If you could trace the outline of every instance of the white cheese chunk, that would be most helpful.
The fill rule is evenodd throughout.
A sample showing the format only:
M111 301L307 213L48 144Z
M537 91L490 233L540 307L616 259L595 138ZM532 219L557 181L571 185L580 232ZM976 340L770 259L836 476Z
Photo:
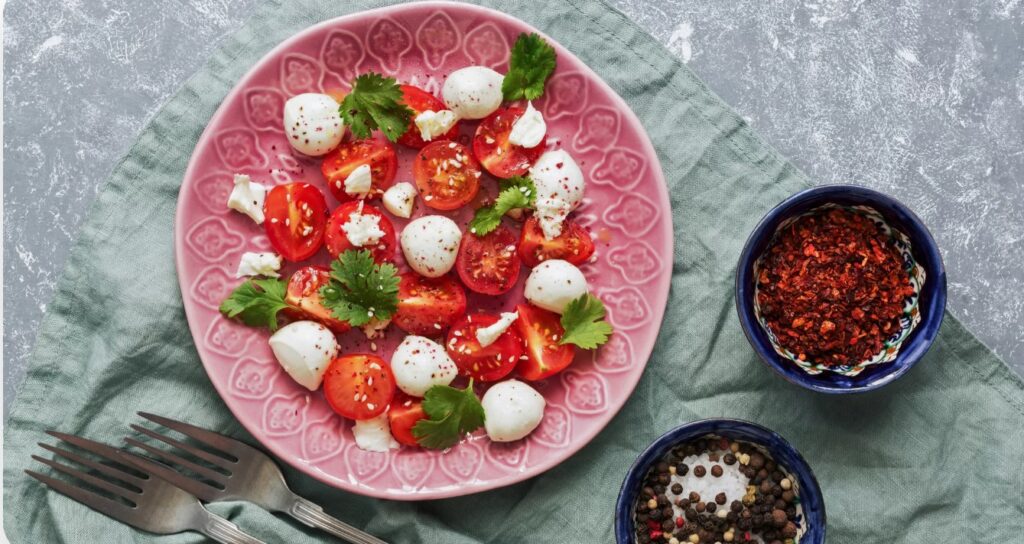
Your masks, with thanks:
M498 321L489 326L477 329L476 333L476 337L481 347L487 347L491 345L515 322L518 317L518 312L503 312Z
M380 228L380 216L372 214L362 214L362 205L361 201L358 208L355 212L350 214L348 219L341 227L349 241L353 246L362 247L374 244L378 241L385 235L384 231Z
M372 340L383 336L383 331L387 328L391 321L391 319L382 320L375 318L371 318L369 322L362 326L361 328L366 338Z
M368 195L372 188L372 177L370 165L364 164L356 168L348 175L344 181L344 189L346 194L358 198L364 198Z
M567 261L556 259L552 259L543 262L533 269L526 281L524 289L524 295L526 299L536 306L556 313L561 314L569 303L588 292L588 286L585 276L577 267Z
M317 390L330 363L338 354L339 348L335 335L322 324L310 321L296 321L277 330L268 340L275 357L287 373L298 383L311 391Z
M457 368L443 347L432 340L421 336L408 335L394 351L391 361L391 367L397 387L407 394L416 397L422 397L433 385L449 385L457 376Z
M391 449L397 449L400 445L391 434L389 421L387 411L374 418L365 420L356 420L353 429L353 433L357 447L366 451L379 452L386 452Z
M344 134L344 123L340 116L338 103L328 95L316 93L304 93L288 99L284 106L283 117L283 125L291 146L301 153L311 156L323 156L339 145Z
M386 210L396 216L407 219L411 217L414 205L415 198L417 194L413 184L406 182L401 182L392 186L383 194L382 201Z
M228 208L247 215L258 224L262 224L264 220L264 203L267 191L266 187L258 183L253 182L248 175L240 174L234 174L234 186L226 204Z
M282 265L282 260L280 256L271 252L247 252L242 255L236 274L237 278L249 276L254 276L279 277L278 272Z
M496 384L486 391L481 402L485 415L485 429L489 438L496 442L506 442L518 440L530 434L542 421L546 404L543 396L526 383L513 379Z
M487 67L479 66L468 66L455 71L449 74L442 87L442 98L448 108L453 111L460 119L481 119L488 116L499 108L503 99L502 87L504 76Z
M543 141L547 130L546 123L541 113L533 107L532 102L528 102L528 106L523 115L518 118L513 124L509 136L509 142L513 144L526 148L532 148L537 146Z
M568 153L561 149L544 151L530 170L530 177L537 191L535 204L536 216L546 239L551 240L561 235L562 225L568 214L577 208L582 201L584 193L584 179L581 169Z
M449 132L459 119L454 112L450 110L443 110L436 112L430 110L426 110L415 117L414 121L420 132L420 135L423 140L428 142Z

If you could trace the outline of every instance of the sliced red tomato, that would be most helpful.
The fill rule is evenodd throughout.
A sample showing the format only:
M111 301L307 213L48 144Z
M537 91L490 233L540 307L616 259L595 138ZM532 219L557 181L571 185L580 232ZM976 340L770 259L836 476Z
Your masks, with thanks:
M331 192L339 202L354 201L354 197L345 192L345 180L357 168L363 165L369 165L371 170L371 190L366 199L378 198L393 184L397 168L397 154L389 142L378 137L344 142L324 157L321 167L322 172Z
M410 446L420 446L412 432L412 429L418 421L428 418L422 407L421 401L399 393L391 404L388 414L392 435L399 443Z
M319 189L307 183L295 182L274 187L268 194L264 203L265 229L270 242L276 251L285 259L291 261L301 261L314 255L322 245L327 217L327 208L325 198Z
M327 222L325 240L328 251L335 258L346 251L352 249L366 249L370 250L376 263L394 260L397 243L396 233L393 225L389 219L378 209L361 201L352 201L342 204L332 212ZM343 227L350 220L351 216L357 212L363 215L373 216L379 218L378 225L383 234L376 242L368 243L363 246L356 246L350 240Z
M332 317L332 312L323 306L320 295L320 289L329 282L330 270L324 266L305 266L295 271L288 280L285 302L300 309L304 318L320 322L339 334L347 332L351 327L348 323Z
M514 369L523 351L522 338L513 325L500 335L495 342L485 347L481 346L476 335L478 329L492 325L501 319L493 314L480 313L464 317L449 332L446 344L446 349L462 375L469 376L480 381L495 381L505 377Z
M410 85L400 85L403 96L402 100L406 106L413 110L413 117L407 130L397 141L399 144L418 149L422 148L429 143L422 139L420 132L414 121L416 115L428 110L436 112L448 109L446 105L437 97L417 87ZM435 139L453 140L458 137L458 122L445 134Z
M424 203L429 207L440 210L454 210L470 202L478 194L482 172L479 164L469 151L467 147L459 143L446 140L439 140L429 144L418 153L414 162L413 172L416 185Z
M401 329L411 334L426 336L436 336L441 334L465 313L467 301L464 289L456 280L447 275L437 278L426 278L413 272L405 272L400 278L397 310L392 321Z
M466 287L475 292L490 295L500 295L510 290L518 279L521 265L518 255L515 235L507 228L500 226L495 230L481 238L468 232L463 235L456 261L456 268L459 276Z
M570 344L560 345L559 341L564 334L558 314L526 304L517 305L518 316L515 326L525 343L527 358L519 361L518 372L524 379L534 381L544 379L561 371L571 364L575 355L574 346Z
M324 395L333 410L344 417L355 420L369 419L378 416L386 410L395 392L396 384L389 364L379 357L371 354L352 354L341 356L333 360L324 375L323 386Z
M487 171L496 177L505 178L524 175L544 151L545 145L544 141L532 148L525 148L508 142L512 126L525 112L522 108L510 107L498 110L483 120L478 126L473 141L473 150L476 157Z
M575 265L582 265L593 255L595 248L594 244L588 232L572 220L565 220L561 234L553 240L546 239L539 225L539 221L534 217L530 217L523 225L518 248L519 254L524 264L533 268L544 261L552 259L559 259L567 261Z

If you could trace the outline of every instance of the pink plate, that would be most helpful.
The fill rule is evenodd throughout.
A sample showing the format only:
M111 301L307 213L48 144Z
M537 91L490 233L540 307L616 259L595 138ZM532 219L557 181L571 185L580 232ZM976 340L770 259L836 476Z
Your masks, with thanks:
M537 106L548 120L549 148L561 146L572 154L587 176L586 199L575 218L592 231L598 248L596 260L582 268L594 292L605 302L617 333L597 352L580 352L570 369L537 385L547 402L544 421L527 439L507 444L491 443L481 431L445 453L405 448L387 453L369 453L355 447L350 422L334 414L319 392L311 393L294 383L277 365L267 343L268 333L228 321L217 312L218 305L239 282L233 275L243 252L271 249L262 227L225 207L234 173L244 173L269 186L302 179L320 186L332 206L336 203L326 189L317 161L293 153L282 131L282 109L286 98L299 93L345 89L355 74L377 70L437 94L448 72L474 63L506 71L510 45L521 32L537 32L523 22L491 10L464 4L429 2L380 9L326 21L297 34L268 53L233 89L211 120L196 147L180 190L175 229L177 269L188 321L203 364L219 394L242 424L278 457L327 484L363 495L402 500L421 500L465 495L515 483L549 470L588 443L621 408L637 384L656 339L668 294L673 246L669 198L657 157L640 123L622 99L574 55L551 40L558 54L558 66ZM525 269L518 285L506 298L470 297L470 309L499 310L520 301ZM339 338L345 351L371 351L371 346L357 330ZM411 180L412 151L399 146L399 180ZM387 339L375 346L386 360L403 335L392 328ZM498 192L495 181L484 178L480 199ZM470 215L468 207L452 217L464 224ZM424 214L421 201L415 214ZM394 220L399 230L406 221Z

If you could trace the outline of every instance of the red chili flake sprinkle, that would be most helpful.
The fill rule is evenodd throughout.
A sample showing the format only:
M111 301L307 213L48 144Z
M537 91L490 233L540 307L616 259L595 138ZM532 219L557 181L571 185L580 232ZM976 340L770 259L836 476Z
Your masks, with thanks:
M842 209L832 209L799 218L778 234L768 247L760 268L758 299L762 315L782 346L804 360L831 366L857 363L872 358L882 350L884 341L899 329L905 299L914 292L899 252L885 232L864 214Z

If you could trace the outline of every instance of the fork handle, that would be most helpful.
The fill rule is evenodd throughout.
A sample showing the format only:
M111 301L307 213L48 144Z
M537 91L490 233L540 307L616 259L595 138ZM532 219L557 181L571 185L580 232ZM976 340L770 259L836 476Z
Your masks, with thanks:
M320 506L304 498L295 496L294 502L284 511L297 520L311 527L318 528L353 544L387 544L386 542L347 524L325 513Z
M263 541L249 535L242 531L233 523L224 518L210 512L204 508L206 515L197 530L214 540L222 544L265 544Z

